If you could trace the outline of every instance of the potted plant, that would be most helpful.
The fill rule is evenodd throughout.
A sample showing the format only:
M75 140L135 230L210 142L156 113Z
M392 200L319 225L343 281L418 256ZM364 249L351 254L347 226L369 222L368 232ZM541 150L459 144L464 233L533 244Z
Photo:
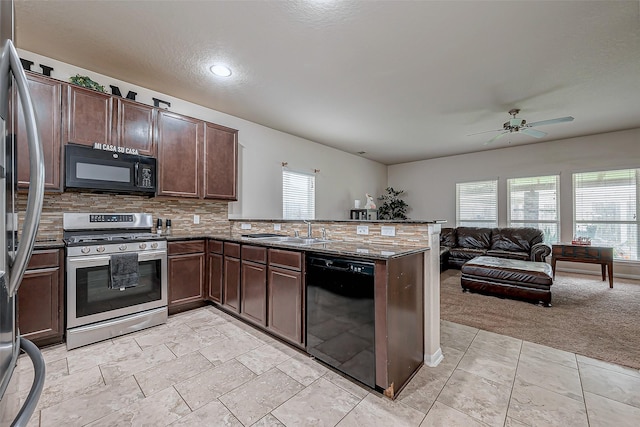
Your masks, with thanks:
M91 79L87 76L81 76L78 74L75 76L69 78L70 82L79 86L101 92L106 93L104 87Z
M408 207L408 205L405 201L400 199L400 196L405 192L402 190L396 190L391 187L387 187L384 194L377 199L383 202L378 209L378 219L387 220L404 220L408 219L406 215Z

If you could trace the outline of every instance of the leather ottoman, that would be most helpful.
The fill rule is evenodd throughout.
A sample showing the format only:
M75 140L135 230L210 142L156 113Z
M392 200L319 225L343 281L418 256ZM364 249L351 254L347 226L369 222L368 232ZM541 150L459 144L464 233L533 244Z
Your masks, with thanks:
M480 256L465 263L461 268L461 285L464 291L474 291L502 297L507 297L524 300L546 306L551 306L551 287L553 283L553 274L551 266L544 262L526 261L485 256Z

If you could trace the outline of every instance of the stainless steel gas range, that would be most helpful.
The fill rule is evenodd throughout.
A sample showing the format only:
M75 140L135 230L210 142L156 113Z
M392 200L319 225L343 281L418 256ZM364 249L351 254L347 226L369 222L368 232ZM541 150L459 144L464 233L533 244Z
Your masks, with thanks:
M167 304L167 240L152 232L152 216L148 214L134 213L103 214L99 213L64 213L63 217L64 239L66 246L66 265L67 319L66 340L67 348L71 349L106 339L165 323L168 317Z

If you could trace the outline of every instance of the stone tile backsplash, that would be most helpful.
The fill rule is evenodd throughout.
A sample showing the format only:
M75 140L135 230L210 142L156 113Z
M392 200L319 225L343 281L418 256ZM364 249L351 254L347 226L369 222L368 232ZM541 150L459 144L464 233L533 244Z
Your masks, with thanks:
M295 230L302 236L307 236L307 225L301 221L263 220L228 220L228 202L224 201L140 196L66 192L58 194L45 194L43 209L37 240L62 239L62 212L96 212L115 213L140 212L152 214L155 223L157 218L172 220L172 233L178 235L237 234L274 233L294 236ZM390 223L343 221L318 221L312 222L313 237L322 237L322 228L325 228L327 239L370 244L379 244L428 247L428 223ZM26 209L27 193L19 193L17 203L21 223ZM395 237L381 235L381 226L395 226ZM359 224L368 226L369 235L357 235L356 228ZM200 224L193 224L193 215L200 215ZM242 224L251 224L251 230L242 229ZM280 224L281 230L274 232L274 224Z

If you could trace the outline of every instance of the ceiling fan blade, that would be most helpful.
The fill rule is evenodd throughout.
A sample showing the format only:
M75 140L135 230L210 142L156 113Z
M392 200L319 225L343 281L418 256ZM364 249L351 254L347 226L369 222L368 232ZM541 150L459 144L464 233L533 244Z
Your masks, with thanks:
M465 135L467 136L471 136L481 134L492 132L496 132L504 130L502 128L500 129L484 131L470 134Z
M571 116L567 116L567 117L545 120L531 123L528 124L528 126L537 126L553 124L572 121L575 119Z
M520 132L536 138L541 138L547 135L547 133L535 129L527 128L522 128L521 127Z
M488 141L483 144L486 145L487 145L495 141L505 135L511 132L504 132L502 133L497 135Z

